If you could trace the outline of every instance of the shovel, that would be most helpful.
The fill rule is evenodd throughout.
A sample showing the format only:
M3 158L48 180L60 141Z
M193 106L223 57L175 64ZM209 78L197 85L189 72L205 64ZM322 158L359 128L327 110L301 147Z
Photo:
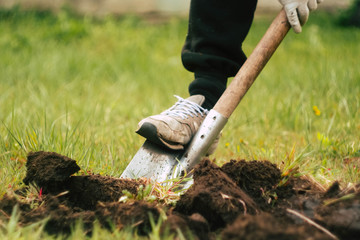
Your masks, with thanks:
M213 109L211 109L201 125L199 129L185 150L179 151L170 150L146 140L145 142L133 158L122 174L120 178L138 178L142 177L149 178L158 182L163 182L169 179L180 176L180 174L189 172L200 160L204 156L211 145L224 127L228 119L234 111L261 71L264 67L288 32L290 28L284 9L282 10L273 21L269 28L265 34L239 71L215 105Z

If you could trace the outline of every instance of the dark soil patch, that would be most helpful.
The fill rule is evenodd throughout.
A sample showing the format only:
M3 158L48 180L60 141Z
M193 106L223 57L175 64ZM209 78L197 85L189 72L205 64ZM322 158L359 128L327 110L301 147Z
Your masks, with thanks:
M270 206L266 201L266 195L271 198L271 190L274 196L276 192L275 190L281 179L281 172L276 165L271 163L268 161L248 161L242 160L238 161L232 160L225 164L220 169L227 174L236 184L240 188L244 190L253 199L257 202L258 206L262 208L266 208ZM289 193L290 189L286 189L285 193ZM276 190L280 193L279 189Z
M324 198L322 206L317 206L316 211L315 220L324 226L331 231L341 236L345 239L354 239L355 236L359 237L360 229L360 184L350 188L341 191L338 184L334 183L332 187L328 190L326 195L330 198Z
M48 152L32 152L28 154L26 166L27 170L26 176L23 180L25 184L35 183L43 188L44 193L48 192L55 193L63 190L63 185L65 181L73 174L79 171L80 167L76 163L76 161L69 158L56 153Z
M297 240L310 239L315 240L332 239L321 232L307 225L301 224L303 225L286 224L282 223L275 218L271 215L267 213L262 213L258 215L252 215L240 216L231 224L226 227L223 231L221 236L223 240L233 240L238 239L251 240L255 239L260 240L267 240L271 239L276 240L290 240L288 239Z
M211 238L210 230L208 223L205 218L201 215L197 213L190 215L184 215L177 212L171 212L167 217L167 219L161 227L161 231L162 235L166 236L170 233L176 234L179 229L184 235L186 239L191 239L194 234L198 239L205 240Z
M0 222L9 220L15 206L19 213L19 224L25 226L46 219L45 230L51 234L69 234L74 224L81 220L87 233L91 234L95 220L103 227L112 231L114 227L118 229L129 228L142 235L147 235L151 230L151 221L157 222L162 218L161 235L178 235L179 229L186 238L205 239L269 239L335 239L313 224L316 223L327 229L339 239L357 239L360 233L360 186L342 189L337 181L326 191L309 177L290 178L285 182L281 172L275 165L267 161L256 161L232 160L221 167L217 166L208 159L204 159L194 170L194 183L178 200L175 207L158 202L150 203L143 200L129 199L123 202L124 190L136 196L141 185L147 185L147 180L122 179L98 175L84 175L72 176L80 169L74 160L55 153L37 152L28 154L27 173L24 181L29 187L4 195L0 201ZM39 192L34 192L34 188L29 185L36 185ZM160 217L164 212L166 217Z
M64 184L64 190L68 190L69 192L67 197L73 206L79 207L84 209L93 210L96 208L98 202L114 202L118 201L121 196L123 196L123 190L126 190L132 194L136 194L140 185L145 185L145 182L140 180L136 181L128 179L121 179L98 175L86 175L84 176L71 176Z
M114 223L118 229L122 229L123 227L130 226L137 230L139 234L144 235L151 231L150 218L154 218L155 223L159 217L160 213L158 208L155 204L151 204L143 201L130 201L132 202L123 203L119 202L101 203L97 206L96 215L102 225L110 229Z
M201 214L209 222L211 229L215 230L232 222L239 214L256 214L258 211L256 204L227 174L209 160L205 160L194 169L194 184L179 200L176 205L175 211L188 215L195 213Z

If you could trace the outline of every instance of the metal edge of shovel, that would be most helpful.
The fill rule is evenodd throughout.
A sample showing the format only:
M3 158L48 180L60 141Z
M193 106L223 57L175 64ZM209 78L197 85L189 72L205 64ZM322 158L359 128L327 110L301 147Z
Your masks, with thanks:
M212 110L208 114L188 146L182 151L173 151L157 145L147 140L145 142L133 158L122 174L120 178L139 178L143 177L151 179L158 182L162 182L168 179L179 176L182 171L189 172L200 160L204 156L211 145L223 128L227 121L264 67L288 32L290 28L284 9L280 11L258 44L220 98Z

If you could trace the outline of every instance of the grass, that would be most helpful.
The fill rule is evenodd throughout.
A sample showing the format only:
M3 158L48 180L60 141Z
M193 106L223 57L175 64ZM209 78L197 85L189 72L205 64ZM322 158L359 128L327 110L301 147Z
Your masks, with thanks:
M176 99L172 95L187 96L187 87L193 75L182 68L180 54L187 28L187 20L175 18L160 24L153 24L133 16L114 18L94 19L90 17L75 17L63 10L56 15L46 13L24 12L15 10L0 10L0 196L8 190L21 187L25 172L26 154L31 151L54 151L77 160L82 170L118 177L144 141L134 133L138 121L147 116L158 113L171 106ZM336 16L325 13L317 13L312 15L300 36L290 32L226 125L218 148L213 157L219 165L231 159L266 159L278 164L283 170L290 170L298 166L300 173L312 174L318 181L326 185L335 180L340 180L343 184L359 182L360 154L360 73L358 62L360 51L360 30L355 28L341 28L335 23ZM249 55L272 20L266 17L257 17L244 45L245 52ZM12 225L5 228L12 231L2 239L52 238L41 232L41 225L18 229ZM97 229L92 238L112 238L131 239L132 235L124 231L111 234ZM73 239L83 238L81 230L74 230Z

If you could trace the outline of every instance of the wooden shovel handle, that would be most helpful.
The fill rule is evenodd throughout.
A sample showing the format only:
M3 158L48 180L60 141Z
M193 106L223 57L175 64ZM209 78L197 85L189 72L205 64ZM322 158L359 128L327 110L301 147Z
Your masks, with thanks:
M215 105L213 109L223 115L224 117L229 118L253 83L286 35L290 28L286 15L283 9L274 20L265 34L239 71Z

